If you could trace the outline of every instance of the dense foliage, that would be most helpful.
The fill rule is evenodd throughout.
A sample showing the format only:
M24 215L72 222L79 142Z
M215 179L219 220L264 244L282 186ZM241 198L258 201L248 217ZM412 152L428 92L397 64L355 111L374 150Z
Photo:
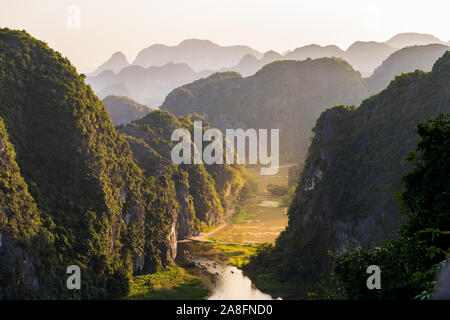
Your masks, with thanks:
M136 300L199 300L204 299L209 294L209 290L200 277L194 276L186 273L184 269L177 267L168 267L167 269L153 274L142 275L134 277L130 282L130 291L127 299Z
M336 258L335 275L341 290L349 299L399 299L428 298L432 292L439 271L449 257L450 241L450 169L448 165L448 160L450 156L450 114L441 115L422 124L418 125L418 133L422 139L418 142L416 153L409 153L408 160L412 168L403 178L405 189L400 195L401 200L404 205L407 221L399 232L399 239L386 242L380 247L368 250L358 248L343 253ZM381 290L368 290L365 284L366 277L365 270L370 265L378 265L381 269Z
M0 222L1 244L1 295L7 297L114 298L123 294L124 286L132 272L152 271L171 263L173 257L168 240L175 205L173 196L165 187L165 182L145 177L135 162L128 143L114 128L103 105L84 82L84 76L78 74L69 61L43 43L34 39L25 32L0 29L0 115L6 124L1 126L2 154L1 169L1 218ZM82 268L83 291L71 291L66 288L66 268L74 263ZM14 162L14 151L17 155Z
M397 77L386 90L364 101L359 108L339 106L326 111L320 116L314 129L315 136L309 149L308 156L297 189L295 197L289 208L289 226L280 235L274 248L266 247L247 267L247 272L262 289L269 278L293 289L283 295L293 297L305 297L308 291L316 290L322 279L328 279L332 263L331 256L327 253L359 246L367 248L378 246L383 240L391 239L404 219L395 193L401 190L401 177L409 169L403 162L409 151L414 149L418 136L415 131L417 123L423 122L430 116L450 111L450 51L435 63L432 71L428 73L418 71ZM290 287L294 283L296 288Z
M366 95L366 90L358 73L346 62L340 59L330 58L323 58L314 60L308 59L304 61L277 61L266 65L254 75L246 78L235 72L218 73L176 89L169 94L161 108L172 112L177 115L185 115L196 112L204 116L213 126L221 130L237 128L273 129L280 128L280 152L282 160L291 161L298 161L304 157L310 141L310 131L319 115L327 106L344 103L349 104L358 104Z
M176 129L184 128L190 131L193 140L194 120L202 120L196 115L178 118L166 111L155 110L142 119L135 121L128 125L118 127L129 142L137 160L145 175L150 176L164 175L173 180L180 209L179 220L177 224L177 236L182 239L187 236L197 234L210 228L220 222L227 207L233 205L233 200L236 202L240 201L248 182L242 165L191 164L173 165L171 159L171 151L176 142L171 141L172 132ZM209 129L205 122L203 130Z

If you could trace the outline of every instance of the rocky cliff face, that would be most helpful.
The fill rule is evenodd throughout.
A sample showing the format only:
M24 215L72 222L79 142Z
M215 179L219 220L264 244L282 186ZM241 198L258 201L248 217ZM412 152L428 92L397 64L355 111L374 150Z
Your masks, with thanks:
M5 128L0 137L2 143L0 159L2 171L0 221L3 258L1 267L3 279L16 279L7 273L14 264L13 271L22 270L23 288L13 281L1 282L2 291L19 296L18 289L47 297L106 298L120 297L120 292L115 292L107 287L121 288L118 283L126 281L125 276L137 270L152 271L171 263L174 256L172 222L177 204L163 183L145 177L137 165L127 142L114 128L103 105L84 82L84 77L77 74L70 62L45 44L22 32L0 29L0 117L4 118ZM65 288L66 268L72 264L79 265L83 273L83 291L76 293ZM14 161L6 139L8 134L17 156Z
M409 169L403 163L408 152L414 149L418 136L415 132L415 125L438 113L450 111L450 52L447 53L437 61L430 73L418 71L397 77L386 90L364 101L359 108L338 106L325 111L318 120L314 129L314 138L308 152L308 156L297 188L296 195L289 209L289 225L277 240L277 245L261 264L268 266L261 270L255 265L249 267L258 273L272 272L280 281L294 281L302 287L297 294L301 296L305 291L316 285L318 280L330 271L331 259L327 252L348 249L355 246L373 247L392 237L403 220L395 193L401 190L400 178ZM278 267L270 267L271 262L278 261Z
M245 181L242 174L244 169L240 166L195 164L189 165L185 164L177 166L171 162L171 151L175 144L171 139L172 132L176 129L185 128L193 133L193 116L178 118L168 112L155 110L142 119L135 121L128 125L117 127L128 141L140 167L144 170L144 174L148 177L154 177L163 176L172 181L173 191L176 195L178 206L177 220L175 222L176 238L182 239L188 236L196 235L204 229L216 225L221 221L227 206L227 198L234 199L238 196L240 189Z
M34 200L29 193L27 186L19 170L15 157L14 147L10 142L2 118L0 118L0 284L0 299L5 297L14 296L15 293L22 290L31 290L44 295L45 291L37 272L34 257L28 252L26 243L36 237L38 232L41 227L41 223Z

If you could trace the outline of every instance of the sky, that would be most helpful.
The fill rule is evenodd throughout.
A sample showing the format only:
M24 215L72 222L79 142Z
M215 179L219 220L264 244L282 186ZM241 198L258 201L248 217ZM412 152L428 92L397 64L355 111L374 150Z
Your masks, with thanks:
M385 41L397 33L406 32L430 33L445 41L450 41L450 1L446 0L381 0L373 1L351 0L332 1L318 0L308 1L294 0L74 0L0 0L0 26L27 31L35 37L46 42L53 48L69 58L80 71L90 71L105 61L116 51L123 51L131 63L140 50L156 43L175 45L185 39L207 39L221 45L244 44L263 52L274 49L280 53L313 43L321 45L335 44L345 50L355 41ZM78 15L73 6L79 9L79 25L76 19Z

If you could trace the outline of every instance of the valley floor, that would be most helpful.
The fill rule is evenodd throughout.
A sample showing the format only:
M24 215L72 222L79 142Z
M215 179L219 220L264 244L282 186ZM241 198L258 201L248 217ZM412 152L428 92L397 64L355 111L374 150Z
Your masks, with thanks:
M269 194L267 190L269 185L288 187L288 172L291 165L280 166L279 174L272 176L260 176L258 168L247 168L248 172L254 176L258 185L258 194L239 208L228 210L222 224L211 231L201 235L180 241L178 245L177 267L172 268L153 275L135 277L131 283L132 290L128 298L132 299L271 299L270 295L265 294L255 288L250 279L244 276L239 268L248 261L249 257L255 253L259 245L266 242L274 243L278 235L288 224L287 208L281 206L282 196L276 196Z

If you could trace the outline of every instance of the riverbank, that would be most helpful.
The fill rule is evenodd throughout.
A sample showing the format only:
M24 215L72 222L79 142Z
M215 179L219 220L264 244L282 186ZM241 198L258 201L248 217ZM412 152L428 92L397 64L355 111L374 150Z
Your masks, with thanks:
M264 243L273 243L281 231L286 227L288 220L286 207L281 206L282 195L270 193L269 189L287 189L288 183L288 172L291 165L281 166L278 174L273 176L260 176L258 168L247 168L248 172L253 175L258 185L257 195L244 203L239 207L228 210L220 225L208 232L197 236L182 240L178 242L177 266L172 269L151 275L135 277L131 283L132 289L129 298L136 299L273 299L270 295L262 292L256 288L250 279L243 274L241 268L258 249Z
M201 277L190 274L183 268L176 266L174 267L170 267L156 273L133 277L130 281L130 291L127 299L132 300L201 300L206 298L210 293L209 284Z
M281 231L285 229L288 222L287 208L282 206L283 194L273 194L269 190L288 190L288 171L292 165L281 166L278 174L273 176L260 176L258 168L247 168L248 172L254 176L259 188L256 196L233 210L232 214L227 214L220 226L209 232L196 237L192 237L179 243L179 254L177 260L180 266L190 266L189 271L209 281L211 292L207 299L219 298L224 299L241 299L244 291L244 298L251 299L255 297L262 299L269 299L273 297L258 290L240 269L258 249L263 243L273 243ZM230 269L222 273L218 271L208 270L208 265L222 265L224 270ZM230 287L235 287L232 291Z
M226 224L215 232L205 236L204 239L214 241L229 243L274 243L280 232L284 230L288 223L287 208L282 206L282 201L283 195L269 193L269 190L275 186L280 189L288 190L288 175L289 169L293 164L281 166L277 175L269 176L260 176L258 168L247 168L247 172L253 175L258 186L258 191L256 196L246 202L235 210L236 211L232 216L228 216L225 220Z

